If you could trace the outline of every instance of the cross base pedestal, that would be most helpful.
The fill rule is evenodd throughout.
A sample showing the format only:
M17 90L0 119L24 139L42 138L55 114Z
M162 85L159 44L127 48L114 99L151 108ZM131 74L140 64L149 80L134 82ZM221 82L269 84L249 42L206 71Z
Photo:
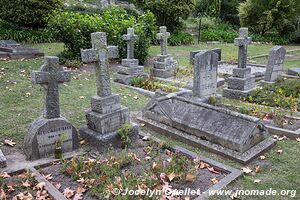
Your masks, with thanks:
M120 148L121 146L121 141L122 141L120 137L117 133L117 131L112 132L103 134L99 134L99 133L90 129L86 126L84 126L79 130L80 136L86 140L92 145L97 148L98 151L104 151L108 149L108 148L112 146L116 148ZM139 126L135 124L131 124L133 125L133 131L130 136L130 140L133 141L137 139L138 139L139 127Z

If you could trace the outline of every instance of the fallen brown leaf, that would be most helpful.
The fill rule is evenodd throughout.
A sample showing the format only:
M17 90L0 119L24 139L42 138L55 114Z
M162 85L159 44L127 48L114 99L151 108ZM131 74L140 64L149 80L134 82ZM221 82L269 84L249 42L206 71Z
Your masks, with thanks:
M215 167L207 167L208 170L213 173L217 174L221 173L217 171L213 168Z
M300 142L300 138L296 138L296 141Z
M52 174L47 174L49 175L43 175L43 176L47 181L48 179L48 181L53 179Z
M283 149L282 151L281 149L277 151L278 154L282 154L283 153Z
M187 174L185 180L189 182L193 182L194 181L196 177L195 176L191 174Z
M22 182L22 186L27 187L25 188L31 187L31 185L27 179L25 182Z
M211 183L216 184L220 182L215 178L214 178L210 180L213 182Z
M41 182L39 183L34 187L38 190L43 190L45 186L45 182Z
M260 179L256 179L255 178L254 183L260 183L262 181Z
M5 139L4 142L4 144L10 146L11 147L15 147L13 146L17 144L14 142L12 141L14 140L6 139Z
M169 174L168 177L169 181L172 182L172 181L176 176L177 175L173 172Z
M73 199L74 200L82 200L83 198L83 197L82 193L78 193L80 194L76 193Z
M5 179L6 178L12 177L6 172L0 172L0 177Z
M241 168L244 173L248 174L252 172L252 171L253 170L248 167L243 167L245 168Z
M267 158L263 155L261 155L260 158L261 160L265 160Z
M69 199L73 196L74 196L74 190L69 189L71 188L66 188L63 193L64 196Z
M86 189L81 185L77 188L76 193L78 194L82 194L86 192Z
M255 168L255 172L258 173L260 173L262 170L260 166L258 164Z

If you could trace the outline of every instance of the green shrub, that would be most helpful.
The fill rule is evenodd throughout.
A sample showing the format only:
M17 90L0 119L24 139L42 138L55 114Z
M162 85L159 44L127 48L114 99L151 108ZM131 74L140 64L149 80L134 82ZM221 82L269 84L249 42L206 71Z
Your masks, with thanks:
M193 10L195 6L195 0L175 1L176 0L169 1L171 0L159 0L161 1L153 0L146 0L148 1L140 0L131 0L132 2L140 8L145 11L150 10L156 17L158 25L163 26L167 26L170 31L172 32L179 29L177 28L181 26L181 19L187 19Z
M190 34L189 33L176 31L177 32L172 33L169 39L168 40L169 45L173 46L188 45L192 44L194 41L194 37Z
M5 0L1 0L0 3L0 18L5 21L13 23L23 27L28 27L37 28L44 27L47 23L45 19L48 14L52 12L52 10L59 8L63 5L61 0Z
M80 49L91 48L90 39L90 34L99 31L106 32L107 34L108 44L119 45L119 52L121 57L124 57L126 53L126 45L121 36L127 32L127 28L131 27L135 28L135 32L138 36L138 39L135 44L135 54L137 59L142 63L144 62L148 54L148 49L150 46L150 42L155 36L156 29L155 22L155 18L153 14L149 12L147 12L137 18L128 15L125 10L121 8L114 7L106 10L101 14L88 14L69 12L65 12L57 11L49 17L48 29L58 41L64 42L67 53L64 54L69 56L71 58L76 58L80 57Z
M130 136L133 132L133 125L129 123L126 123L122 125L117 131L117 132L121 139L122 143L122 148L128 147L126 146L129 144L130 140Z
M232 43L234 40L238 35L239 34L235 31L230 31L214 29L208 29L201 32L201 39L205 41L218 41Z
M291 109L295 110L300 108L300 100L299 102L300 94L300 80L283 80L279 79L275 84L269 85L264 86L263 88L254 90L246 100L248 102L260 104L274 107L278 107Z
M263 35L268 31L274 29L278 31L282 35L284 35L295 30L295 25L294 27L293 21L296 17L297 13L296 9L296 5L297 5L295 0L249 0L239 5L239 15L242 26L246 26L250 28L253 32L258 33Z
M11 39L16 41L20 43L38 43L49 42L53 42L53 40L51 34L44 30L32 30L24 28L20 28L16 26L12 25L8 23L2 22L0 20L0 40L7 40Z

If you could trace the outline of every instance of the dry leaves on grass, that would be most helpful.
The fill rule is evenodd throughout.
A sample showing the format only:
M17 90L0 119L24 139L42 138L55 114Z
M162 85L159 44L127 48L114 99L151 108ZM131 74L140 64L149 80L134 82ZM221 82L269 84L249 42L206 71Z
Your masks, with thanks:
M277 151L278 154L282 154L283 153L283 149L282 151L281 149Z
M64 196L69 199L74 196L74 190L69 189L71 188L66 188L63 193Z
M16 144L16 143L12 141L14 140L9 139L5 139L4 142L4 144L10 146L10 147L14 147Z
M168 178L171 183L173 179L174 181L174 179L176 176L177 175L173 172L169 174L168 177Z
M262 181L260 179L256 179L255 178L254 183L260 183Z
M22 186L27 187L25 188L31 187L31 185L27 179L25 182L22 182Z
M266 156L262 155L260 157L261 160L265 160L266 158Z
M248 174L252 172L252 171L253 170L248 167L245 167L241 168L244 173Z
M14 197L16 200L33 200L33 197L29 192L25 191L27 192L20 193Z
M6 172L0 172L0 178L5 178L3 179L7 178L12 177Z
M296 141L300 142L300 138L296 138Z
M220 172L217 171L213 168L215 167L207 167L207 168L210 172L215 174L219 174Z
M258 164L255 168L255 173L259 173L263 170L262 169Z

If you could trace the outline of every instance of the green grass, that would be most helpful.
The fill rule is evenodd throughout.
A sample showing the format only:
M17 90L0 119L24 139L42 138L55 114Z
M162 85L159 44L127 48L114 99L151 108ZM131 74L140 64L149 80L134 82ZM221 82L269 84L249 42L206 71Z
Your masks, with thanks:
M169 52L178 62L180 67L181 66L186 66L190 65L189 60L189 54L191 51L200 50L204 50L217 48L221 48L222 50L222 60L231 61L237 61L238 53L238 48L232 44L224 44L226 43L218 44L214 44L200 43L199 45L179 46L177 46L169 47ZM265 54L268 54L269 50L273 47L273 45L269 45L263 44L265 45L252 44L254 45L249 45L248 50L248 57ZM300 61L298 60L296 61L287 61L285 64L285 68L287 69L291 67L298 66L296 65L300 66ZM155 56L159 54L160 52L160 47L158 46L152 46L150 49L150 56ZM300 48L299 44L298 46L285 46L286 50L300 49ZM265 63L267 62L262 62Z
M29 77L32 70L37 70L41 65L44 59L33 59L35 60L13 61L0 61L0 69L4 68L5 74L7 75L0 77L0 89L1 93L0 98L0 142L7 138L12 139L18 143L17 147L21 147L23 139L30 124L35 119L41 115L43 106L42 101L43 95L43 91L40 85L33 85L31 82ZM90 96L95 95L96 93L96 83L94 73L85 73L78 70L76 71L72 70L72 81L61 86L60 93L61 113L68 119L78 128L85 124L85 115L84 110L90 107ZM121 97L121 101L123 105L129 107L130 111L137 111L142 109L149 99L131 90L112 84L112 89L114 93L119 93ZM40 44L35 46L45 51L46 55L56 55L63 49L61 44ZM16 80L16 84L9 83ZM30 93L30 96L26 97L26 93ZM138 96L137 100L133 97ZM85 97L83 99L79 97Z

